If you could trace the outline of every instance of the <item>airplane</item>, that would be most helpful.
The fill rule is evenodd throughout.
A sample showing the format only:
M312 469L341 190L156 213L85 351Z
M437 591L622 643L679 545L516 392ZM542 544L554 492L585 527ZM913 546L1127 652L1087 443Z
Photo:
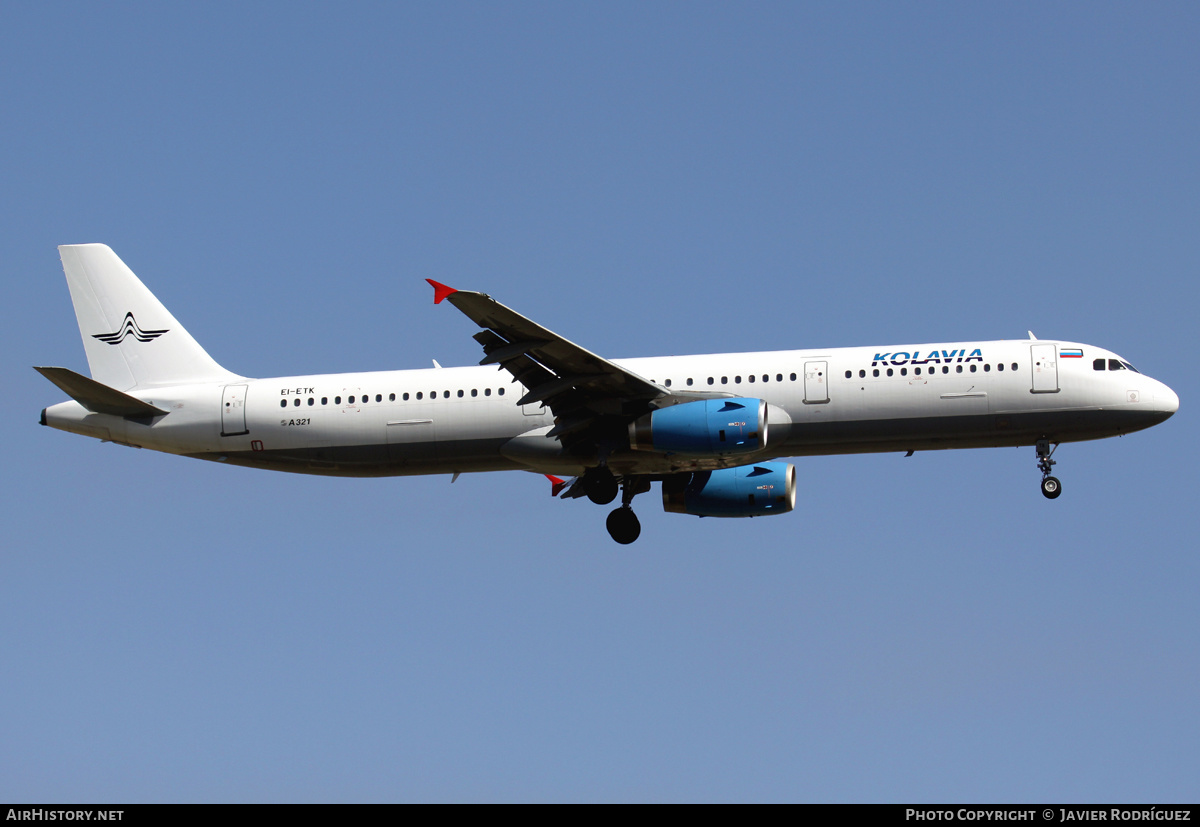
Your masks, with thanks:
M248 467L317 475L371 477L521 470L549 476L553 497L586 498L602 506L622 498L605 523L616 543L632 544L642 531L631 501L660 482L664 511L706 517L753 517L787 513L795 507L796 467L780 458L843 454L990 447L1034 446L1044 497L1055 500L1063 489L1052 472L1058 444L1127 434L1163 422L1179 409L1177 394L1111 351L1074 341L1043 340L976 341L612 360L598 356L480 293L458 290L429 279L436 305L446 301L481 328L474 336L484 354L478 366L411 370L251 379L220 367L107 245L88 244L58 247L92 376L61 367L35 368L72 399L42 410L41 425L124 445Z

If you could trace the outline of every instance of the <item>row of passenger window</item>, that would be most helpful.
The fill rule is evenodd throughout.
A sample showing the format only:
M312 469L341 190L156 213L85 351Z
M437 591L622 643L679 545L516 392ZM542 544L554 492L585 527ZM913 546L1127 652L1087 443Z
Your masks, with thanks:
M371 399L369 394L349 395L346 400L349 405L361 405L370 403ZM406 392L400 395L403 402L412 399L420 401L426 398L424 392L416 392L412 394ZM455 392L458 398L465 398L469 392L460 389ZM307 397L307 406L313 406L317 404L316 397ZM437 399L439 395L438 391L429 392L427 399L432 400ZM451 390L443 390L440 397L446 399L451 398ZM478 389L470 389L469 397L477 397L481 394ZM489 398L492 394L492 388L484 388L482 395ZM298 397L292 400L293 406L298 407L302 405L302 399ZM329 405L329 397L320 397L319 405ZM377 404L383 402L383 394L375 394L374 400ZM390 393L387 398L389 402L395 402L397 398L397 393ZM342 404L342 396L334 396L333 404L338 405ZM505 396L505 388L499 388L495 390L497 396ZM289 402L284 398L281 402L281 408L286 408Z
M751 385L757 382L768 383L773 380L770 374L745 376L745 381ZM347 404L369 404L371 395L348 395ZM708 385L729 384L730 376L707 377L706 381ZM423 392L406 393L401 394L402 401L419 400L427 398ZM1135 370L1131 365L1110 359L1110 370L1126 369ZM1098 359L1094 361L1094 370L1104 370L1104 360ZM776 383L785 381L785 374L779 373L773 377ZM740 374L732 378L733 384L741 384L744 380ZM789 373L786 380L794 382L798 379L797 373ZM428 393L428 400L438 399L438 390ZM464 398L468 393L460 388L456 392L457 398ZM970 364L967 369L972 373L976 373L980 365ZM469 397L477 397L481 394L478 389L470 389ZM313 406L317 403L315 397L307 397L307 406ZM292 405L298 407L302 405L301 397L292 399ZM443 390L440 395L445 399L451 398L451 391ZM492 394L492 388L485 388L482 395L489 398ZM955 365L955 373L964 373L964 365ZM908 376L908 368L899 368L899 376ZM377 404L383 401L383 394L375 394L374 400ZM925 368L927 375L935 375L936 367ZM336 405L342 404L342 396L335 396L332 401ZM922 376L922 368L917 367L912 370L915 376ZM320 405L329 405L329 397L321 397ZM859 369L858 378L865 378L867 374L865 369ZM387 401L395 402L398 394L390 393ZM983 372L990 372L993 367L989 364L983 364ZM878 369L872 369L872 377L879 377L882 372ZM941 372L947 375L950 371L950 366L941 366ZM886 368L886 376L894 376L894 368ZM686 386L694 386L694 378L686 378ZM844 378L853 379L853 371L847 370ZM504 388L497 388L496 395L503 396L505 392ZM997 371L1005 371L1005 365L1001 363L996 366ZM1013 362L1010 368L1013 372L1018 370L1018 363ZM674 381L667 378L665 386L671 388ZM281 409L289 405L285 398L281 403Z
M976 373L980 366L973 363L968 366L960 364L954 366L956 373L963 373L966 366L969 373ZM929 367L925 369L925 374L931 376L937 374L937 367ZM899 369L899 376L908 376L908 367L903 367ZM922 367L913 368L913 376L922 376ZM941 368L941 374L949 374L950 366L944 364ZM887 367L885 375L889 377L895 375L895 369ZM982 364L983 372L991 372L992 364ZM1006 369L1004 363L999 363L995 366L997 371L1002 372ZM872 370L872 376L878 378L881 374L881 370L877 368ZM853 378L853 371L849 370L844 372L846 380ZM858 378L865 378L867 374L865 369L859 369ZM1018 363L1013 362L1009 369L1014 372L1018 370Z
M707 385L721 384L725 385L730 383L730 377L726 376L716 377L709 376L706 380ZM758 375L749 375L744 378L747 383L753 384L760 380ZM772 379L771 374L761 374L761 383L769 383ZM774 376L774 382L785 382L785 374L779 373ZM735 375L732 379L733 384L740 384L744 381L742 375ZM790 373L787 381L797 381L797 373ZM688 387L693 386L695 379L688 378L684 381ZM666 379L664 385L668 388L672 387L673 379ZM657 380L651 379L652 384Z
M370 395L349 395L346 404L366 404L370 402ZM730 383L730 376L707 377L706 381L708 385L720 384L725 385ZM420 401L426 398L424 392L402 393L401 398L404 402L413 399ZM760 380L758 375L745 376L745 381L752 384ZM774 376L774 382L785 382L785 374L779 373ZM761 383L768 383L772 381L771 374L762 374ZM469 392L460 389L455 392L458 398L465 398ZM741 384L744 376L736 375L732 378L733 384ZM317 405L316 397L307 397L307 406ZM292 400L293 406L298 407L303 404L302 399L297 397ZM469 397L477 397L481 394L478 389L470 389ZM482 395L489 398L492 394L492 388L484 388ZM445 399L451 398L451 391L445 389L440 395ZM433 391L427 395L430 400L437 399L439 392ZM338 405L342 404L342 396L335 396L332 404ZM790 373L787 377L788 381L797 381L797 373ZM383 402L383 394L375 394L374 401L378 403ZM395 402L398 395L391 392L388 396L388 401ZM329 397L321 397L320 405L329 405ZM495 394L502 397L505 393L505 388L497 388ZM687 386L693 386L695 381L692 377L685 380ZM666 379L665 386L669 388L673 383L671 379ZM288 407L288 402L285 398L281 403L281 408Z

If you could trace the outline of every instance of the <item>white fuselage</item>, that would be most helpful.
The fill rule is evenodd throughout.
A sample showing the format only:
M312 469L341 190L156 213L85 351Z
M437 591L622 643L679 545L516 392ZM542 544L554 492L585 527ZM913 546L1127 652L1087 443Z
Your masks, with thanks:
M1130 369L1113 353L1091 346L1059 341L1019 340L687 356L614 360L618 365L675 393L696 392L762 399L772 407L767 447L755 455L697 461L617 446L606 460L615 473L655 475L693 469L742 465L767 458L826 454L1022 445L1095 439L1143 429L1166 419L1178 408L1178 398L1165 384ZM90 412L73 400L45 409L42 423L59 429L169 453L291 472L346 476L375 476L515 470L577 474L595 463L595 457L560 456L557 441L544 435L554 422L551 412L538 404L516 405L526 390L494 366L250 379L133 390L129 394L169 412L146 421Z

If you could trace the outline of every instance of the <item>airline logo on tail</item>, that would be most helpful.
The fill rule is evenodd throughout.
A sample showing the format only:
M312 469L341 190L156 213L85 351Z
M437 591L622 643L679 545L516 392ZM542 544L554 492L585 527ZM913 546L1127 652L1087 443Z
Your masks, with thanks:
M112 333L94 334L93 337L110 345L118 345L127 337L131 335L139 342L149 342L170 331L166 330L142 330L138 325L132 312L127 312L122 325L118 331Z

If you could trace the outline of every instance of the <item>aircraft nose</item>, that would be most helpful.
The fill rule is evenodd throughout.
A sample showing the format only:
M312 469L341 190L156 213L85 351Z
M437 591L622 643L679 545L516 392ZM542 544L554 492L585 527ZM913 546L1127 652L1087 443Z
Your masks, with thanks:
M1175 413L1179 407L1179 400L1178 396L1174 391L1160 381L1156 386L1153 393L1154 405L1156 410L1169 416Z

